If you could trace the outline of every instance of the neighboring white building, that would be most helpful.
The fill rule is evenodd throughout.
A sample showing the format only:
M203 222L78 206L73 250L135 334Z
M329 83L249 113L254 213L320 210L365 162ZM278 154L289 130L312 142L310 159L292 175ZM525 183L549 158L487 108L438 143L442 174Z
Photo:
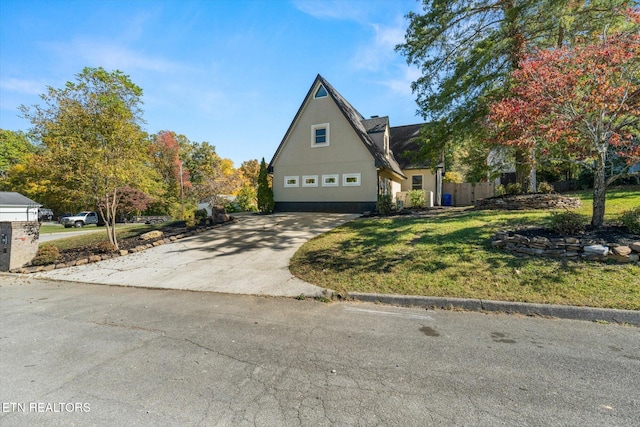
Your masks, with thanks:
M38 210L42 205L16 192L0 192L0 222L31 221L38 221Z

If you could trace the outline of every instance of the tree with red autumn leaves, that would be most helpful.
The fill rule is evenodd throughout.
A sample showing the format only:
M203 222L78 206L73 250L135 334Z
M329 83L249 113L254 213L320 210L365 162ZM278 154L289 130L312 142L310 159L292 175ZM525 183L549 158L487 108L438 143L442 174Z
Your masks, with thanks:
M629 11L633 25L627 30L603 36L601 40L595 43L539 51L525 58L511 75L512 83L511 95L491 105L488 120L495 133L497 143L526 149L536 158L574 162L592 170L594 175L593 210L591 224L596 227L603 226L607 186L628 172L628 168L640 160L640 10ZM626 159L627 168L607 176L606 171L607 161L616 156Z

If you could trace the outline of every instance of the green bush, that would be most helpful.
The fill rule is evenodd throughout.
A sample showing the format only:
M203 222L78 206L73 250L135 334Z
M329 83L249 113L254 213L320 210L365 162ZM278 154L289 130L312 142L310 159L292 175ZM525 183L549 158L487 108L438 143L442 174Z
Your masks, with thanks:
M201 222L207 218L208 214L206 209L198 209L195 211L194 218L197 224Z
M539 193L549 194L553 192L554 191L554 187L550 184L546 182L543 181L538 184L538 189L537 189Z
M409 199L412 207L423 208L426 206L425 196L424 191L420 190L411 190L408 194Z
M506 194L513 195L521 194L523 192L521 183L511 183L506 185Z
M640 207L637 207L630 210L625 211L620 215L619 220L622 224L624 226L630 231L635 234L640 234Z
M495 196L502 196L506 194L506 190L504 186L505 185L499 184L495 189Z
M51 264L55 263L58 259L60 255L58 248L55 246L48 245L39 247L35 257L32 262L33 265L44 265Z
M257 211L257 194L255 189L250 185L246 185L241 188L236 197L235 202L239 211L248 212L253 212Z
M388 215L394 211L394 206L391 195L378 195L378 201L376 207L376 211L380 214L384 215Z
M551 212L550 223L551 229L562 235L575 235L583 232L587 223L587 218L584 216L572 211L565 211L563 212Z

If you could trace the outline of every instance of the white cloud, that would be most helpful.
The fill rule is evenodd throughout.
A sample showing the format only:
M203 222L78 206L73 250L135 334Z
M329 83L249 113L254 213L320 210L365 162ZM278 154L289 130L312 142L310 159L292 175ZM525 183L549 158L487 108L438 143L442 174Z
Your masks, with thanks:
M370 24L374 31L374 35L373 40L369 43L359 47L356 54L352 60L352 63L355 69L362 69L372 71L376 71L384 68L390 62L397 60L397 54L395 51L395 46L403 41L405 32L404 27L399 25L395 26L386 26L378 24Z
M402 96L406 96L411 97L413 96L411 87L411 83L421 77L421 73L419 69L414 66L405 66L403 71L400 77L378 82L391 89L395 93Z
M127 47L104 42L87 40L75 40L70 43L50 43L46 45L50 50L59 55L81 59L83 63L87 62L93 66L100 66L106 69L118 69L129 73L134 70L142 70L173 73L174 72L184 71L188 68L181 64L163 59L145 56L143 53L133 51Z
M45 90L46 84L41 81L27 80L15 78L9 78L0 80L0 88L7 91L21 93L23 94L36 95L43 93Z
M308 0L294 0L292 4L300 11L319 19L350 20L363 23L366 19L371 2L358 2L351 0L330 0L326 1Z

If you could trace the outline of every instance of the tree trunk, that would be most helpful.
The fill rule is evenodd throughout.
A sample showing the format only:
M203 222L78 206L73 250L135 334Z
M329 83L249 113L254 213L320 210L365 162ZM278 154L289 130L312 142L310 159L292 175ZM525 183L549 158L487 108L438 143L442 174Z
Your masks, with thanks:
M594 174L593 206L591 225L594 227L601 227L604 222L606 195L605 163L605 155L599 154L596 159Z

